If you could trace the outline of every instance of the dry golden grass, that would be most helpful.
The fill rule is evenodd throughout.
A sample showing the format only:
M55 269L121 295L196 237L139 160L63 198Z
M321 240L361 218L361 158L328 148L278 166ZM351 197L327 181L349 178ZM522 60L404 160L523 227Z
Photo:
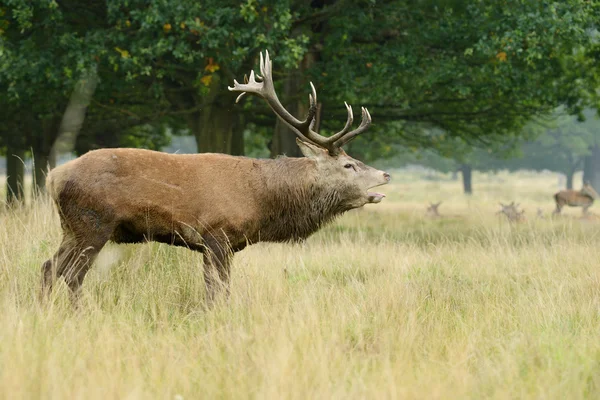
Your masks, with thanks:
M600 223L578 220L580 210L568 210L569 216L555 220L535 220L535 209L553 210L551 196L557 189L557 176L532 174L475 175L476 195L467 200L460 192L460 182L423 181L398 171L383 203L348 214L301 245L256 244L235 256L231 298L209 311L204 310L200 255L163 245L107 246L85 281L81 309L72 310L64 285L59 285L51 305L42 308L37 301L40 264L52 254L61 238L56 214L46 200L25 209L0 213L0 398L14 399L197 398L511 398L599 398L600 390ZM499 209L497 202L521 201L529 220L513 226L493 214ZM446 218L426 219L425 210L428 201L445 200L439 211Z

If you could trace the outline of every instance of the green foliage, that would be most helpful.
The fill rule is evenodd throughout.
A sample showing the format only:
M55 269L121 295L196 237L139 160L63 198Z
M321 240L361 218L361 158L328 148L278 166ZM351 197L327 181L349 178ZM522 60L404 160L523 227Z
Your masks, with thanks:
M246 128L243 133L244 137L245 150L245 154L250 157L261 158L269 158L269 149L271 138L270 128L261 127L251 123Z
M587 48L593 44L586 31L596 23L597 6L587 1L535 2L515 1L481 1L476 3L449 1L423 1L373 2L371 6L350 8L328 20L328 34L323 36L324 47L315 77L329 90L350 102L370 104L375 121L404 121L396 127L403 142L438 147L435 138L428 135L432 130L423 130L423 126L439 128L448 137L461 137L471 144L512 141L531 117L551 111L557 105L574 96L570 89L581 84L573 74L566 74L564 69L565 59L571 60L574 49Z
M190 86L199 94L205 94L214 74L224 74L228 80L260 49L268 48L277 52L280 65L288 67L297 65L304 53L305 37L289 38L292 20L288 2L249 0L241 4L236 1L211 1L174 3L166 0L140 1L119 0L108 3L108 22L111 26L106 60L112 70L124 75L126 79L133 80L149 76L161 80L166 78Z
M202 132L202 126L197 126L207 106L230 107L232 114L244 113L247 121L273 124L271 113L262 103L252 102L233 108L233 96L226 91L226 85L254 67L258 51L268 48L275 57L277 81L305 61L308 53L315 59L306 70L315 83L324 106L322 131L326 134L339 130L345 119L344 99L352 104L369 106L375 121L373 132L357 139L351 146L367 159L394 156L398 143L412 148L431 147L460 161L476 161L470 147L481 146L484 162L490 153L506 153L529 131L522 128L533 118L549 113L562 103L570 113L581 113L585 105L597 103L595 91L600 81L595 67L600 51L593 31L598 21L598 3L581 0L538 2L519 0L484 0L474 3L451 0L434 1L428 0L298 2L267 0L181 2L170 0L118 0L107 2L6 0L0 8L0 88L4 95L0 101L7 118L18 114L21 120L31 121L31 146L45 135L43 126L60 118L73 88L82 79L94 74L100 81L85 124L116 123L115 132L125 132L135 123L153 129L138 128L150 136L126 143L154 143L153 132L165 123ZM262 141L246 134L250 147Z
M577 117L566 115L562 112L558 112L555 118L543 124L532 125L528 128L539 132L537 139L523 143L520 152L520 156L507 163L508 167L513 170L518 168L538 170L549 170L564 173L568 175L572 174L583 167L583 159L591 153L591 147L595 145L598 137L599 122L593 111L588 110L583 113L586 118L581 122Z
M529 123L525 129L525 135L532 139L516 142L509 146L501 146L497 144L488 148L483 147L473 148L460 141L456 140L440 149L420 151L399 151L397 155L390 160L394 166L401 166L409 164L418 164L444 172L456 170L459 164L468 164L480 171L492 171L505 169L514 170L524 169L529 170L548 170L565 174L569 176L582 168L584 158L591 154L591 147L597 143L600 122L593 111L588 109L582 113L585 118L582 122L577 116L566 115L564 110L558 110L552 119L548 118Z
M120 138L119 147L143 148L153 150L158 150L170 144L170 135L166 132L165 127L158 127L147 124L142 125L137 125L126 131L126 133Z

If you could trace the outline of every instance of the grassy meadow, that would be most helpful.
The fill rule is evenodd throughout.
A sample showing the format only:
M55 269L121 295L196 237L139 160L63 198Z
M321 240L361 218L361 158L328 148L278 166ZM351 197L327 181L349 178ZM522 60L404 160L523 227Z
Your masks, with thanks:
M0 399L88 399L305 398L436 399L600 398L600 221L580 219L581 209L568 209L560 219L536 219L537 207L549 216L559 181L557 174L474 174L474 195L468 198L461 193L461 183L441 174L438 180L409 171L393 171L393 184L380 189L388 195L382 203L350 212L300 245L257 244L235 255L230 299L205 311L201 256L184 249L155 244L123 246L107 245L85 281L80 309L72 309L64 283L59 285L49 306L37 303L41 263L53 254L60 240L58 217L45 198L24 208L0 211ZM520 224L510 224L495 214L499 202L519 201L528 219ZM443 200L439 219L425 217L426 204ZM600 214L598 203L590 211Z

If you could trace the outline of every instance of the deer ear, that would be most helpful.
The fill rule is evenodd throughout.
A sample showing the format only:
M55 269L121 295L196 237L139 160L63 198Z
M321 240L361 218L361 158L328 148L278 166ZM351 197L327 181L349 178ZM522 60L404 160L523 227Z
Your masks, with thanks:
M308 142L303 141L296 137L296 141L301 151L306 157L311 158L322 158L330 156L327 150Z

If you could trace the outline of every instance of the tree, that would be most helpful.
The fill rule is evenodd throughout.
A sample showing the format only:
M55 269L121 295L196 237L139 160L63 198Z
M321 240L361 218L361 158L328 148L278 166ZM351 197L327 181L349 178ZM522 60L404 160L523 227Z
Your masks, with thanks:
M321 82L328 79L327 90L354 103L356 99L371 107L375 121L393 120L396 132L404 142L431 146L431 137L420 133L427 132L437 136L439 131L421 128L439 128L446 136L462 138L468 143L510 142L520 135L522 126L532 117L552 111L557 104L567 102L574 107L582 101L582 95L572 89L581 85L574 75L565 73L564 65L575 49L592 47L593 43L586 30L596 25L596 6L584 1L568 1L557 3L510 1L487 1L476 3L452 1L391 2L377 2L375 7L349 7L327 19L320 61L314 75ZM340 115L337 111L325 108L323 116Z
M521 156L510 163L511 169L522 168L540 170L544 169L562 173L566 176L566 189L573 189L573 178L575 173L583 168L585 159L591 156L591 150L595 143L599 124L591 109L584 112L587 120L579 121L576 117L560 114L554 120L547 122L542 126L538 126L537 130L542 129L542 133L533 141L525 142L522 147Z
M100 37L84 37L74 28L65 23L64 15L58 3L54 1L44 2L30 2L15 0L0 7L0 89L4 95L0 101L0 107L10 113L7 117L12 124L10 129L3 129L1 133L6 143L12 143L7 159L12 160L12 154L23 156L31 150L35 159L34 177L39 186L43 186L45 179L45 170L50 161L50 152L58 134L62 116L72 90L79 77L89 72L94 63L91 55ZM8 174L21 183L23 170L16 165L8 164ZM85 15L80 15L78 29L84 31L87 20Z
M47 168L54 165L53 150L73 151L91 96L95 93L98 79L103 85L96 95L97 100L107 102L117 91L120 99L134 97L137 102L135 109L146 118L123 118L123 113L117 107L107 110L100 107L88 113L88 123L98 123L97 129L107 125L102 121L114 120L112 136L119 134L128 135L135 124L147 124L156 120L155 105L161 105L160 101L151 102L153 96L143 95L138 88L134 89L106 67L110 64L106 59L109 31L107 9L103 3L94 2L84 5L74 1L29 2L14 0L0 8L0 89L7 95L0 98L0 107L10 113L6 118L14 123L14 128L1 130L6 142L13 144L9 152L24 156L29 152L34 160L34 181L39 190L44 187ZM22 183L22 170L12 170L17 166L10 164L8 174ZM62 140L57 141L62 133ZM14 140L17 135L22 138Z
M306 106L307 78L313 79L321 99L320 128L326 134L339 130L346 118L344 103L369 106L382 139L371 134L358 139L351 147L372 157L393 153L377 142L435 148L455 138L484 147L509 145L524 134L522 129L531 118L550 112L563 103L569 112L577 113L594 98L588 86L597 80L593 66L598 44L589 32L597 25L597 4L582 0L568 0L553 3L512 0L486 0L475 4L453 0L384 0L351 2L347 0L283 1L267 0L182 2L170 0L117 0L106 3L69 0L38 2L12 0L2 7L0 22L0 87L7 96L0 101L18 111L31 123L25 149L33 148L37 158L44 158L54 146L65 107L77 84L93 74L99 81L88 113L90 121L97 117L97 124L109 126L114 135L127 135L135 125L152 126L152 130L136 130L150 134L167 120L183 126L196 136L199 151L215 151L239 154L244 153L244 126L275 126L276 119L265 105L250 100L235 106L226 86L251 70L261 49L269 48L274 56L283 103L295 114L301 114ZM284 128L278 125L271 143L272 153L294 152ZM98 130L84 123L84 131Z
M166 114L179 116L185 120L188 128L196 138L199 151L243 153L243 122L249 122L242 114L252 117L252 112L246 114L247 107L233 106L234 96L226 90L226 86L249 71L259 50L267 47L278 53L280 63L288 67L296 65L303 56L303 37L288 38L292 20L289 3L277 1L249 2L213 1L177 3L176 7L168 1L141 2L137 1L112 1L108 9L108 21L113 27L110 33L111 46L116 49L108 52L108 64L126 79L151 86L162 96L169 100L171 108ZM271 118L272 125L276 119Z
M593 44L587 30L595 25L595 5L582 0L573 0L549 4L517 1L487 1L477 5L454 1L380 1L353 5L343 0L304 2L265 1L184 3L172 8L167 0L147 2L121 0L110 3L106 14L107 24L105 53L110 68L131 81L152 86L172 103L170 112L185 118L202 151L231 151L233 144L240 140L244 124L268 114L264 106L233 106L225 86L251 69L259 50L268 46L276 56L276 63L282 68L283 100L296 112L309 87L293 73L297 69L312 76L323 99L323 129L327 132L336 131L345 118L342 100L370 106L377 122L392 121L399 140L431 146L431 138L414 135L424 128L438 127L448 135L486 144L514 139L530 117L548 112L562 102L568 102L573 111L583 101L579 91L569 91L579 84L575 76L565 73L564 67L576 48L589 49ZM281 137L278 132L273 142L276 148Z

